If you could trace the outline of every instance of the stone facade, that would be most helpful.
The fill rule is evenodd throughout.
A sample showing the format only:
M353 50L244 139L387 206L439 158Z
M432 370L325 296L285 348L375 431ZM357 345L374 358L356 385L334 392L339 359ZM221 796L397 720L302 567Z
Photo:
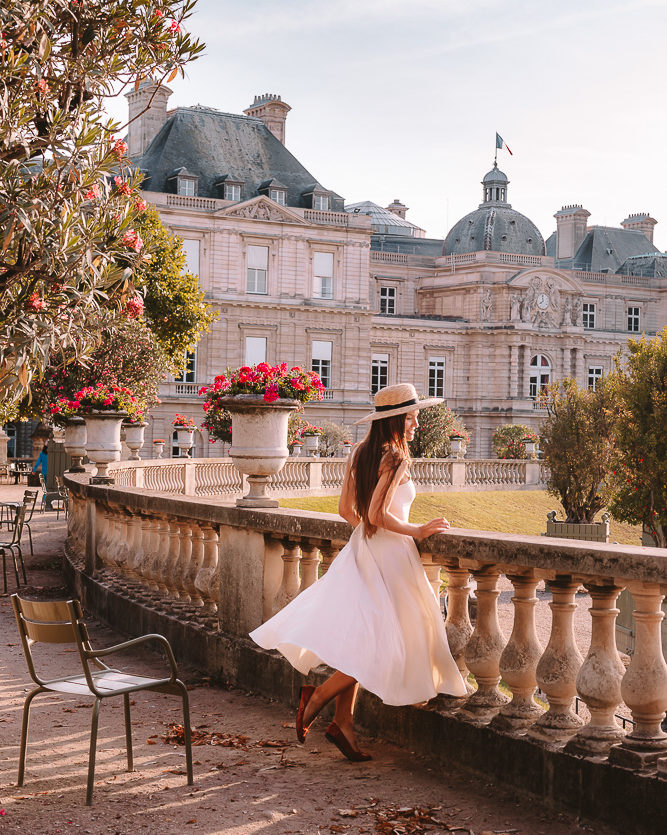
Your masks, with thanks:
M383 214L397 219L396 235L378 233L378 213L351 207L341 212L341 199L315 182L304 188L309 173L277 141L275 124L263 125L262 116L238 116L189 107L174 112L198 120L200 139L208 118L221 130L241 129L267 147L265 185L254 186L263 173L250 169L259 157L248 155L248 174L244 176L242 154L234 147L236 169L222 156L199 173L193 148L168 148L168 131L159 132L142 157L145 132L139 124L133 133L143 139L130 149L149 176L144 196L159 209L164 223L184 239L189 262L220 318L201 341L184 379L166 383L148 429L146 450L154 437L169 437L174 413L202 414L196 390L226 368L262 359L323 369L328 377L325 401L306 406L309 421L333 420L345 424L354 439L365 430L351 425L370 408L371 386L411 380L422 394L443 395L473 434L467 453L476 458L490 455L492 431L505 422L525 423L537 428L544 414L536 397L545 382L572 375L584 386L611 369L613 356L624 346L629 335L654 334L667 324L667 281L654 265L652 274L632 274L631 257L617 270L594 271L596 255L586 269L581 269L581 253L593 250L602 233L586 226L587 211L569 206L557 213L558 234L545 245L533 224L507 204L507 177L495 167L485 179L481 207L457 223L444 243L423 237L423 231L405 221L405 207L396 200ZM664 258L652 243L653 219L639 214L614 231L616 249L629 245L628 254L662 265ZM170 179L149 175L167 153L181 166ZM195 456L221 455L221 444L209 445L203 435L196 438ZM243 182L241 193L220 190L225 183ZM180 176L198 184L200 189L176 185ZM280 172L267 153L281 154ZM466 230L465 218L480 231ZM176 117L164 111L165 122Z

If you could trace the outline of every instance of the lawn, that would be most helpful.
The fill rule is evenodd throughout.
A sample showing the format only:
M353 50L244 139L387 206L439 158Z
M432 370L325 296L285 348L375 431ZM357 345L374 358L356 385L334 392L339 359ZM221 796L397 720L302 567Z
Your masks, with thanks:
M546 530L546 514L552 510L558 510L557 518L565 519L560 503L544 491L482 491L476 492L422 493L417 495L410 516L412 522L424 522L436 516L445 516L454 527L513 533L539 535ZM286 507L332 513L337 513L338 496L282 499L279 505ZM637 545L641 544L641 528L612 520L610 524L610 542Z

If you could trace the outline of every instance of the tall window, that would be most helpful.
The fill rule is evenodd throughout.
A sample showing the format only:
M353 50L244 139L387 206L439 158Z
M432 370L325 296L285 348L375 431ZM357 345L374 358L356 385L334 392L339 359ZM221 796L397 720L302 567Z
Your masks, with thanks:
M318 298L331 299L333 296L333 254L325 252L315 252L313 260L314 268L313 297Z
M388 374L389 354L373 354L371 365L371 393L374 395L380 389L388 386Z
M241 198L241 186L238 184L226 183L224 186L224 199L232 201L239 201Z
M267 341L265 337L245 337L245 354L244 359L245 365L249 366L256 365L261 362L266 362L266 343Z
M184 238L182 241L182 245L185 256L187 272L198 276L200 272L200 241L197 239L188 239Z
M314 340L312 344L312 370L319 375L326 389L331 388L332 344L330 341L320 341Z
M286 205L286 192L282 189L270 189L269 194L270 199L276 202L281 205Z
M389 314L396 314L396 288L384 286L380 288L380 313Z
M633 332L640 332L640 308L634 306L632 307L628 307L627 312L627 327L628 331Z
M176 382L189 383L196 383L196 350L186 352L185 359L184 369L174 378Z
M549 384L551 380L551 365L549 359L543 355L539 354L532 357L530 363L529 390L529 397L535 399L540 395Z
M431 357L429 360L429 374L428 393L429 397L435 397L444 398L444 384L445 362L444 357Z
M596 366L594 367L588 367L588 388L594 391L596 390L597 381L601 379L603 375L603 368Z
M582 313L583 329L595 329L596 304L592 303L583 303L582 308Z
M323 211L329 211L329 195L313 194L313 209Z
M248 246L247 261L247 293L266 294L267 292L268 246L254 246Z

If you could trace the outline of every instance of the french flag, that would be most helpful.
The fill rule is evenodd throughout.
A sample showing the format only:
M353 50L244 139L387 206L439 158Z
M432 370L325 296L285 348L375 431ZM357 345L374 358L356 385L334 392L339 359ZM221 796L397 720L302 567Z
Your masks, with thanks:
M502 149L503 147L512 155L513 155L512 151L502 138L499 133L496 132L496 149Z

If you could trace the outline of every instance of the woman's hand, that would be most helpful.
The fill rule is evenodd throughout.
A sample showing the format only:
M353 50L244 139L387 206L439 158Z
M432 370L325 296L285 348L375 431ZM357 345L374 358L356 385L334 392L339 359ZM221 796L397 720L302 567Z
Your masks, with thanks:
M414 537L418 539L423 539L437 533L441 533L450 528L450 523L443 517L439 517L419 526L418 532Z

